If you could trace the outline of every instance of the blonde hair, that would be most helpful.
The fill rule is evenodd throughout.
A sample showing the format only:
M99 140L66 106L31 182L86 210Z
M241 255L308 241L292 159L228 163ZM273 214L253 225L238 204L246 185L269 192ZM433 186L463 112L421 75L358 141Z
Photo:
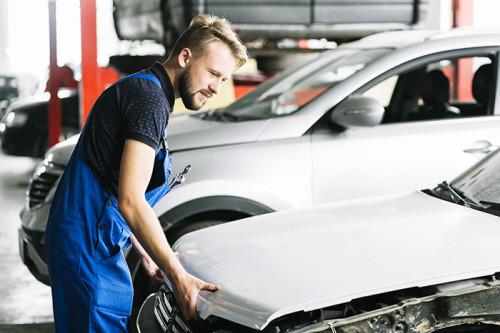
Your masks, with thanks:
M236 69L245 64L248 59L247 49L230 27L230 23L227 19L218 17L213 15L201 14L192 19L188 28L183 32L174 45L171 53L170 58L177 56L185 48L189 48L194 54L202 54L205 50L206 45L215 41L220 41L226 44L232 52L236 60Z

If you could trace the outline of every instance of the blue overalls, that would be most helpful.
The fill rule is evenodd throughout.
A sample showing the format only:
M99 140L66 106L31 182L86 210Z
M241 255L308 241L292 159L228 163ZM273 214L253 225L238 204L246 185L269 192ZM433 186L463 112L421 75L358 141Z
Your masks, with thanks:
M85 161L83 146L84 129L57 188L50 211L45 237L45 247L51 283L54 315L56 332L72 333L77 332L127 332L127 319L130 315L133 301L133 287L129 269L121 249L131 246L130 230L117 208L117 199L110 195L99 185ZM168 183L171 167L171 159L165 144L155 157L153 175L154 183L161 185L144 194L148 202L152 207L170 190ZM145 74L137 74L126 78L135 77L153 80L161 88L159 81L153 76Z

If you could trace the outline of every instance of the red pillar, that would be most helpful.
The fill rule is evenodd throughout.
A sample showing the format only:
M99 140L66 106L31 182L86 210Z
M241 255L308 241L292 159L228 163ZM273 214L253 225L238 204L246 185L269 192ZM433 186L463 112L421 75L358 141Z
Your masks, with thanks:
M81 111L82 116L81 121L82 126L84 125L87 117L93 105L103 90L112 83L118 80L119 76L117 72L111 68L99 68L97 61L97 41L96 18L96 0L80 0L81 20L81 38L82 60L82 79L80 85Z
M456 96L459 101L473 101L474 99L472 94L471 85L474 73L472 59L463 59L458 62L457 67L456 80L457 84L454 88ZM473 0L453 0L452 4L453 22L453 27L465 27L473 25Z
M453 27L458 27L473 26L473 0L453 0L452 4L453 22Z
M80 86L80 94L82 121L83 126L92 106L100 93L97 60L97 49L96 26L96 4L95 0L80 0L81 20L81 38L82 60L81 64L82 68L82 78Z

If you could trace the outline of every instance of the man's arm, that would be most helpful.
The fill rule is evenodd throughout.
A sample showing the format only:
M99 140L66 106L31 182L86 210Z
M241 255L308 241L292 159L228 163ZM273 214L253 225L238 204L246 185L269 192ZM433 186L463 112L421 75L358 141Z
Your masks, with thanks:
M151 280L153 284L160 284L164 283L163 277L159 268L142 246L137 239L132 233L131 238L133 246L136 252L141 258L141 263L144 269Z
M145 198L145 192L149 183L154 164L155 152L153 148L141 142L128 139L125 143L121 162L118 195L118 208L139 242L154 261L167 276L172 284L174 294L186 319L199 319L196 309L196 298L201 290L217 291L219 287L205 282L187 273L182 266L170 247L157 217Z

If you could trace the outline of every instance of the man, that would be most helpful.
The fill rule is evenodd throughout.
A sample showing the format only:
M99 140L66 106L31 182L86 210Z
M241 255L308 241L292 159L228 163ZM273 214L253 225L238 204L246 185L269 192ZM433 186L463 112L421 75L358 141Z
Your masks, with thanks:
M143 266L152 278L161 280L160 269L165 273L172 285L175 295L186 319L197 319L196 298L200 290L216 291L219 287L197 279L186 272L170 248L152 206L170 190L167 184L170 173L171 160L166 147L166 126L175 98L181 98L188 109L199 110L209 97L220 92L221 84L229 78L232 72L246 62L247 54L245 48L231 30L228 21L207 15L201 15L194 18L188 28L179 38L167 61L121 80L103 92L93 107L76 147L57 188L51 208L46 233L46 251L51 283L56 332L126 332L127 319L131 312L133 291L129 270L121 250L133 243L135 249L141 256Z

